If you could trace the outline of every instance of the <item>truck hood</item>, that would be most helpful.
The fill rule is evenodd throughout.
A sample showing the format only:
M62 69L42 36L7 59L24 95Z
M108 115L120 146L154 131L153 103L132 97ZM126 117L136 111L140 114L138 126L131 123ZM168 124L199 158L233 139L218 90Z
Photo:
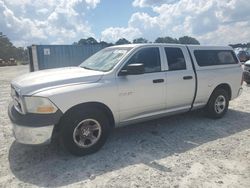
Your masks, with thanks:
M90 83L96 82L100 80L103 74L103 72L89 70L79 67L68 67L64 68L59 68L39 71L30 73L23 75L20 76L14 79L11 84L13 88L18 88L20 94L25 95L30 95L40 91L42 91L57 87L61 87L67 85L77 84Z

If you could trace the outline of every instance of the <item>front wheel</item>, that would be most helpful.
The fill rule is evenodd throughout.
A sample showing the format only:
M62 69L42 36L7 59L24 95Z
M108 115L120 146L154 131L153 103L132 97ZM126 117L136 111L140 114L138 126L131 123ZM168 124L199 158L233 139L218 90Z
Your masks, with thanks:
M206 107L207 115L212 118L219 118L223 117L226 112L227 112L229 103L229 99L228 92L223 89L218 89L214 91L211 96Z
M101 111L96 109L88 109L87 111L71 113L66 119L68 120L63 123L62 132L62 140L63 144L68 151L72 154L78 156L82 156L93 153L99 150L105 143L110 131L110 126L109 121L105 114Z

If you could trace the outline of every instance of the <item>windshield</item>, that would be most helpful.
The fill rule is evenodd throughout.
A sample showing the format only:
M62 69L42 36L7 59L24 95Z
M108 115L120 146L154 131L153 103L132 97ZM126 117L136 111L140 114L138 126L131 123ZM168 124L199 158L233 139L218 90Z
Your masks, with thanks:
M80 67L87 69L99 71L103 71L105 72L111 70L124 56L131 48L107 48L98 52L84 61L81 65L80 63Z

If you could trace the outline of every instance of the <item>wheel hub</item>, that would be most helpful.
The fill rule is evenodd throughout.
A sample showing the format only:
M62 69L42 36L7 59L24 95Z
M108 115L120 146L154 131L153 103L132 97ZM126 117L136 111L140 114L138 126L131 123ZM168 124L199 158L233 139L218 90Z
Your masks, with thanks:
M89 128L81 128L81 132L83 136L89 136L90 132Z
M220 114L221 113L225 110L226 106L226 100L224 96L223 95L219 95L215 101L215 105L214 106L216 113Z
M93 119L86 119L82 121L75 127L73 134L73 139L74 141L77 145L78 146L82 148L86 148L90 147L96 143L100 138L101 134L101 127L98 121L97 121Z

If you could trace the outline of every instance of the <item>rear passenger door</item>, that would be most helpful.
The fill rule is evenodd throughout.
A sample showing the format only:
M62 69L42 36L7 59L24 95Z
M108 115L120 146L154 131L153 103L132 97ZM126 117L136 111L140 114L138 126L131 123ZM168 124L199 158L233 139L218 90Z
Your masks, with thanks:
M166 76L166 99L167 109L171 111L188 110L191 106L195 92L195 76L187 49L183 46L175 47L167 46L163 49L167 64L166 69L167 67Z

